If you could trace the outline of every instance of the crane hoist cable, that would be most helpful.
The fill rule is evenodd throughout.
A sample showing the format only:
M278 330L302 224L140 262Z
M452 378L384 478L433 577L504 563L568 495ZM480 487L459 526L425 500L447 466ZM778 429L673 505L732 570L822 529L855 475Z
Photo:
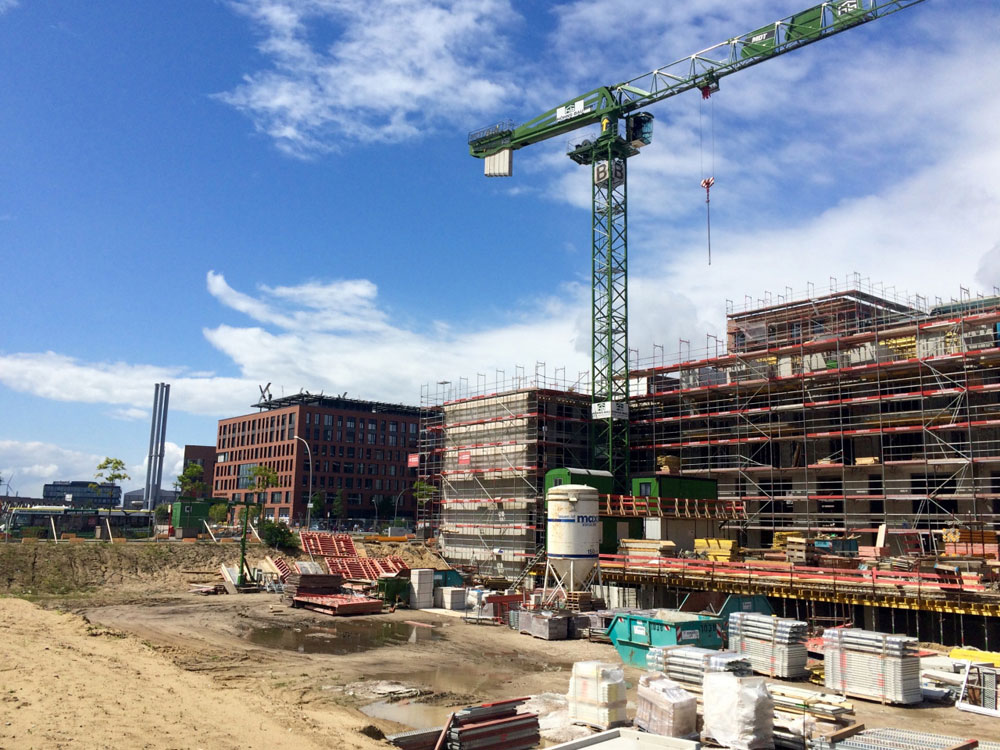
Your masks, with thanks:
M711 98L712 93L718 91L718 86L705 86L701 88L702 99L699 105L699 124L700 170L703 177L700 184L705 190L707 240L708 252L708 265L711 265L711 233L710 210L710 189L715 183L715 113L714 102ZM710 153L711 157L711 172L705 176L704 160L703 113L705 100L711 101L710 121L711 137Z

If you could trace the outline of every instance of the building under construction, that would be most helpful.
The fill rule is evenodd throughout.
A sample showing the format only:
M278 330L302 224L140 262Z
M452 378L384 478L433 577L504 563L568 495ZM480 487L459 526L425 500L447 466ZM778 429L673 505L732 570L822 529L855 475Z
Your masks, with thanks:
M838 289L750 301L740 311L728 304L726 340L708 337L705 352L682 346L675 358L633 364L630 377L630 494L601 496L605 535L610 525L620 538L646 535L674 542L678 555L700 555L691 544L697 536L727 537L744 556L710 556L709 569L696 560L643 563L609 554L601 556L605 584L620 585L638 606L672 606L671 592L697 590L768 595L789 615L838 616L891 630L926 631L985 646L1000 640L1000 602L995 593L996 524L1000 510L1000 296L929 301L918 297L901 299L854 276ZM523 568L542 546L544 473L552 468L588 466L589 391L585 378L570 386L536 377L493 386L443 383L423 393L422 475L441 489L435 505L445 557L485 574L511 574ZM859 572L857 552L850 561L818 555L812 539L852 538L868 561ZM696 499L665 495L663 489L697 478L716 480L718 492ZM788 536L805 545L801 560L784 547Z
M539 549L544 532L544 474L551 468L587 465L590 402L589 389L536 373L479 389L439 387L433 395L425 387L421 450L423 471L441 490L432 509L438 516L442 552L452 563L486 575L510 575L522 570Z
M728 524L732 534L748 547L770 546L777 529L873 533L880 523L906 533L908 548L933 550L941 538L934 533L956 523L995 524L1000 498L1000 349L998 345L999 297L975 298L931 306L916 298L904 304L871 289L851 288L802 299L761 304L727 314L727 350L635 371L647 395L632 400L631 444L633 473L654 471L668 457L685 474L717 479L720 499L742 507L742 517Z

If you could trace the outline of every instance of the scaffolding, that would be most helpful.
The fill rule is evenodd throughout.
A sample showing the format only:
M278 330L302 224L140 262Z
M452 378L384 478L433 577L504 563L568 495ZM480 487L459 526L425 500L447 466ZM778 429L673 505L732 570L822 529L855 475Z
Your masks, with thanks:
M484 377L475 389L467 381L438 383L436 388L425 386L422 393L421 454L423 480L437 488L436 499L427 512L439 532L441 553L452 563L484 576L514 576L537 554L544 537L544 475L549 469L567 466L586 466L588 459L590 395L585 373L570 383L558 375L549 378L539 366L531 376L518 367L512 380L499 377L487 386Z
M653 471L666 456L679 462L682 474L717 478L720 500L743 504L747 517L727 524L747 547L769 545L775 530L787 528L873 533L878 524L917 530L924 550L934 548L934 533L947 525L983 524L994 529L1000 508L1000 296L974 297L963 289L960 299L930 304L923 297L900 297L855 275L819 294L811 287L798 298L790 292L748 301L741 311L729 302L725 343L709 335L704 352L694 352L681 341L675 361L660 359L632 368L631 443L633 473Z

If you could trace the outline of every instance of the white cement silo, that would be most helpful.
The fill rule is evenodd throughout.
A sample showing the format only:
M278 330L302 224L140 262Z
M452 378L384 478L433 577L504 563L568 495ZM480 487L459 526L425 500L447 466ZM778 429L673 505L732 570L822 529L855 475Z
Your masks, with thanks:
M601 536L601 528L599 516L599 495L596 489L583 485L560 485L550 489L546 498L547 517L546 538L547 559L545 591L561 589L567 593L582 590L589 581L599 563L599 547Z

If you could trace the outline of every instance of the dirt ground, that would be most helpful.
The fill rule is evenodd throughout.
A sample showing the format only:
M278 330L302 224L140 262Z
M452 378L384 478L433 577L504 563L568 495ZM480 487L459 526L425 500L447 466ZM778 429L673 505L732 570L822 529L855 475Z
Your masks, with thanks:
M128 552L120 565L112 555L103 559L105 584L39 598L40 606L15 598L0 598L0 749L83 746L125 748L313 748L336 742L345 749L386 747L380 734L442 724L451 708L483 701L567 691L572 662L592 659L620 663L612 646L581 641L545 642L500 627L469 624L452 617L408 610L362 618L335 618L287 607L273 594L201 597L186 593L189 571L208 571L220 549L211 545L202 553L184 547L163 571L151 573ZM891 708L855 700L857 719L869 726L896 726L984 739L1000 736L1000 721L943 707ZM21 558L0 556L0 580L39 580L53 573L36 554ZM5 567L31 559L35 573L13 573ZM640 671L625 669L632 696ZM97 555L90 551L64 555Z

